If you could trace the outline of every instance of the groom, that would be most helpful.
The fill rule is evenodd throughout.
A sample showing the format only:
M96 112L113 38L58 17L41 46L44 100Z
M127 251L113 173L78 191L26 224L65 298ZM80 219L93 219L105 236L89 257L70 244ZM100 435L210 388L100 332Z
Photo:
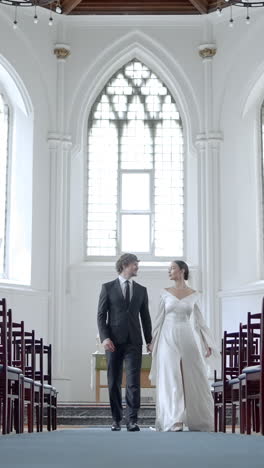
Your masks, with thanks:
M127 430L132 432L141 430L137 424L137 415L140 404L140 374L142 355L142 339L140 321L140 317L147 348L151 341L151 321L148 306L148 297L146 288L131 280L137 275L139 259L133 254L127 253L122 255L116 263L116 267L119 277L113 281L103 284L99 300L98 313L97 319L100 338L105 349L107 360L107 373L110 403L113 420L111 431L121 431L122 409L122 399L121 388L123 368L123 362L125 362L126 376L126 414Z

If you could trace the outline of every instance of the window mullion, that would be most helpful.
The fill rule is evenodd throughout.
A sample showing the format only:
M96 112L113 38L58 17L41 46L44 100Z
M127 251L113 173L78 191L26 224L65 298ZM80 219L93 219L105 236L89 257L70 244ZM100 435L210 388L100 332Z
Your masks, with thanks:
M116 246L116 250L118 255L120 255L121 251L121 243L122 245L121 238L121 206L122 188L122 184L121 161L122 141L124 126L124 122L122 121L117 121L118 137L118 170L117 185L118 183L117 190L117 227Z

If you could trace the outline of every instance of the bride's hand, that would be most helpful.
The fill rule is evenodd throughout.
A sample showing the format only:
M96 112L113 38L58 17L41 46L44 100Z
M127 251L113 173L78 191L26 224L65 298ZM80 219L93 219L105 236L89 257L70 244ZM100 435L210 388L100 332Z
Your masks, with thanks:
M149 343L147 346L147 351L151 353L153 350L153 343Z
M212 350L209 346L205 355L206 358L210 357L212 353Z

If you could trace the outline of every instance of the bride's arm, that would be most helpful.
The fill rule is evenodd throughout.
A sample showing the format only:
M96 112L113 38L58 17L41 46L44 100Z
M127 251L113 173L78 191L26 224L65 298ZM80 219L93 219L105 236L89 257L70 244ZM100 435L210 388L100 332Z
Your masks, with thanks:
M165 304L162 296L161 294L159 304L158 311L154 320L154 323L152 337L152 341L148 348L152 353L152 361L151 368L149 376L149 378L152 382L152 384L155 384L156 376L156 358L159 339L160 333L163 325L165 314Z
M215 341L212 334L205 321L200 309L200 305L199 300L194 304L193 313L193 321L195 330L198 334L200 338L201 344L205 357L210 357L213 353L214 357L220 358L219 352Z
M154 347L157 342L164 319L165 311L165 304L163 298L161 294L157 313L154 320L152 336L152 340L149 346L149 351L151 351L152 352Z

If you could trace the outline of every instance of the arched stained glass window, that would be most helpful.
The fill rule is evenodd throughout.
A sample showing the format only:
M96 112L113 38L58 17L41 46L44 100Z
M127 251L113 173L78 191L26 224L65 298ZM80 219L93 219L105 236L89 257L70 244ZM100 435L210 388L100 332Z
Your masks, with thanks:
M8 146L9 124L9 109L6 103L2 94L0 94L0 275L3 276L5 269L5 261L6 239L7 208L7 199L8 177Z
M184 156L182 123L175 101L167 88L157 76L146 66L137 60L133 60L117 72L106 85L98 97L91 110L89 118L88 147L88 186L87 209L87 256L102 257L113 257L125 251L139 253L143 259L163 257L183 257L184 205Z

